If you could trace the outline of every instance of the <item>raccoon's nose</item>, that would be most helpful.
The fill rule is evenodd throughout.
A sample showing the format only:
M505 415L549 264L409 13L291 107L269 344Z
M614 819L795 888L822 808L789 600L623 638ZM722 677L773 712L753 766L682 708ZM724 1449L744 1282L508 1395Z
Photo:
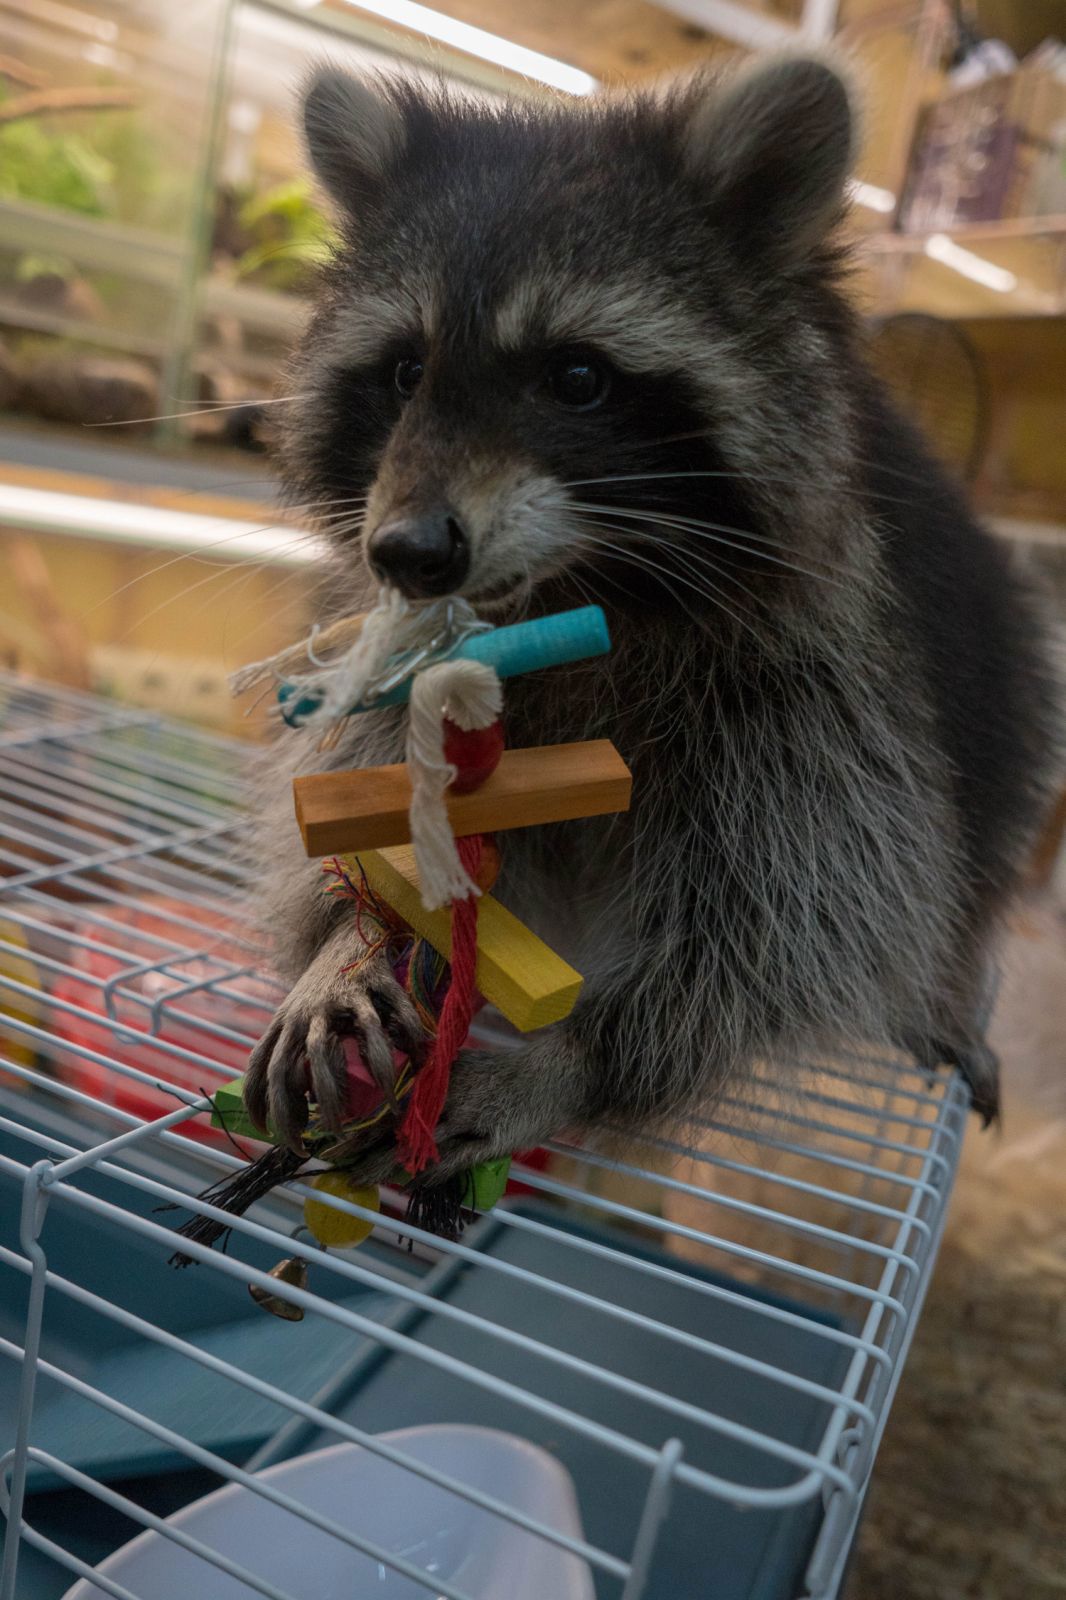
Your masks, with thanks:
M378 527L368 540L367 555L372 569L382 580L392 584L409 598L425 598L447 594L460 586L467 575L470 563L469 544L461 525L450 512L440 511L397 519Z

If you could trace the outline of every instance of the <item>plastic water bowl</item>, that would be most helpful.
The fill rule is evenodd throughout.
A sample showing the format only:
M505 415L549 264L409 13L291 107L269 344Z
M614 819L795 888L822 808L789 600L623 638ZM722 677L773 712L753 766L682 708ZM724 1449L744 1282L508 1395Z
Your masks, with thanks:
M591 1574L584 1560L358 1446L343 1443L267 1468L257 1479L388 1553L477 1600L595 1600ZM295 1600L425 1600L435 1592L240 1485L231 1484L178 1511L166 1526L197 1540ZM395 1431L379 1436L410 1458L572 1537L583 1537L573 1483L567 1471L544 1450L510 1434L472 1426L434 1425ZM182 1600L209 1595L211 1600L252 1600L260 1592L158 1532L150 1529L110 1556L96 1571L144 1600ZM68 1590L65 1600L108 1600L107 1591L87 1579Z

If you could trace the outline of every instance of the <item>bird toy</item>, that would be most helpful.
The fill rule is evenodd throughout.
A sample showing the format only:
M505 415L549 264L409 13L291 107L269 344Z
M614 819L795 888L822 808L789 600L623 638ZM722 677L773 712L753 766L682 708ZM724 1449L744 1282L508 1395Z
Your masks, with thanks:
M307 856L323 858L324 891L349 902L365 952L346 973L384 952L419 1013L429 1043L420 1063L395 1054L396 1080L388 1092L372 1077L353 1037L343 1039L347 1082L346 1119L340 1129L320 1126L312 1103L300 1153L279 1145L200 1197L234 1215L312 1161L327 1163L311 1185L370 1214L380 1207L377 1191L363 1188L330 1154L352 1146L352 1136L393 1119L397 1153L394 1181L410 1190L408 1216L430 1230L457 1236L464 1213L491 1208L506 1187L509 1158L484 1164L442 1186L418 1181L437 1158L435 1132L447 1095L450 1073L481 1001L490 1002L521 1032L560 1021L575 1004L583 979L491 895L502 855L496 835L511 829L627 810L631 791L630 771L607 739L511 751L505 748L502 679L603 654L611 645L602 608L590 606L497 628L484 623L462 599L413 603L388 590L371 612L313 633L304 644L235 674L236 692L273 679L279 714L289 726L320 731L325 746L334 742L345 718L381 707L408 704L404 763L298 776L294 781L294 808ZM365 1215L309 1199L303 1223L321 1245L357 1244L374 1226ZM228 1132L264 1139L245 1108L239 1078L215 1094L211 1121ZM179 1232L208 1245L226 1234L226 1224L199 1216ZM296 1256L274 1269L287 1282L302 1269ZM319 652L340 645L344 654L324 662Z

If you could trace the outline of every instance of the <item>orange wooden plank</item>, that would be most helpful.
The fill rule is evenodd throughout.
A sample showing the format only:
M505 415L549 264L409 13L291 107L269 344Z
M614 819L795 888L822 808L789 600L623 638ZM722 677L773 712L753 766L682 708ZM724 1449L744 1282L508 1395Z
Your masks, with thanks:
M477 791L447 798L449 819L457 836L619 812L630 808L631 774L610 740L598 740L505 751L497 769ZM406 767L399 765L300 776L293 781L296 816L309 857L399 845L410 841L409 812L411 789Z

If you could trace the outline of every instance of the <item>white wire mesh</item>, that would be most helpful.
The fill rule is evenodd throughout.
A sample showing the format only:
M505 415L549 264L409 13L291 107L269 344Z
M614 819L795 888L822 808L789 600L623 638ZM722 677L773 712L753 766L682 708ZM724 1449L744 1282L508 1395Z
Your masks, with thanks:
M141 1527L188 1542L166 1514L221 1482L240 1483L429 1595L485 1600L442 1573L285 1497L259 1470L325 1441L347 1440L587 1563L599 1597L837 1594L867 1480L936 1253L966 1117L967 1091L953 1076L929 1081L904 1060L879 1053L837 1058L786 1084L764 1069L682 1136L650 1136L624 1150L553 1144L548 1167L516 1167L525 1188L452 1244L407 1225L398 1195L385 1218L336 1202L378 1224L367 1246L327 1254L300 1236L310 1288L281 1288L265 1274L274 1258L291 1255L306 1187L293 1182L235 1222L230 1253L186 1246L199 1265L180 1273L166 1266L175 1218L158 1207L179 1205L241 1159L221 1138L204 1138L204 1096L237 1072L281 995L249 935L230 845L240 825L241 747L85 696L0 678L0 1184L9 1201L0 1265L14 1291L1 1302L2 1508L8 1520L0 1600L50 1600ZM559 1530L507 1499L434 1472L379 1435L393 1426L450 1419L507 1428L552 1450L574 1475L585 1535ZM216 1337L255 1317L244 1288L258 1283L305 1310L282 1368L257 1369ZM289 1596L262 1573L201 1548L206 1584L227 1576L249 1593ZM140 1368L156 1375L144 1394L130 1384ZM98 1576L99 1593L132 1592Z

